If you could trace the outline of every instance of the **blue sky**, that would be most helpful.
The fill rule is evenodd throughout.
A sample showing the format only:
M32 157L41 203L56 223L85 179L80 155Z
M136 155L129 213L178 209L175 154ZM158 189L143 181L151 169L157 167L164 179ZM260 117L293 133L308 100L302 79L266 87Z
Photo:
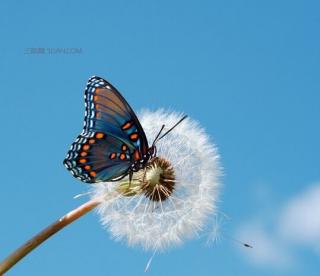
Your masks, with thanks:
M19 1L0 1L1 44L0 48L1 88L0 110L2 130L0 139L1 155L0 258L4 258L8 253L58 217L85 201L85 198L74 200L73 196L87 190L87 186L72 178L61 164L70 143L82 128L83 112L83 89L88 78L93 75L103 76L119 88L135 110L163 107L185 112L204 126L219 148L225 172L221 197L220 210L232 219L223 222L222 232L250 242L256 247L249 252L225 239L210 247L205 247L205 239L189 241L180 247L155 257L149 275L306 275L319 275L320 243L319 201L320 171L319 166L320 70L320 5L318 1L166 1L59 1L31 1L23 2ZM141 275L150 254L111 240L99 224L97 215L91 213L51 239L18 264L8 275ZM29 48L81 48L80 54L28 54Z

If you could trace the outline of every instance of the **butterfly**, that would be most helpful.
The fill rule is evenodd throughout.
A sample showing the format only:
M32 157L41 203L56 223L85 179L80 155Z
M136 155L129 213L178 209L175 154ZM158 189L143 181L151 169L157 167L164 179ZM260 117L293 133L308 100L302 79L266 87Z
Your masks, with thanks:
M150 148L145 133L135 113L127 102L117 89L104 79L96 76L93 76L88 80L84 95L85 103L85 110L84 127L81 133L72 144L63 162L66 168L70 171L73 176L86 183L92 183L112 181L117 181L128 175L132 180L132 174L146 167L149 160L156 156L156 142L162 138L187 117L186 115L177 123L165 133L161 137L160 135L165 126L163 124Z

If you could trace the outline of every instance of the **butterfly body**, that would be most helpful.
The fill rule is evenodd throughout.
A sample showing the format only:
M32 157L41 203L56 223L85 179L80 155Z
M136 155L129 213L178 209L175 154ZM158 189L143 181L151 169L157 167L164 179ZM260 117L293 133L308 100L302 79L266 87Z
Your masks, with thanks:
M84 127L82 132L71 146L64 161L64 165L71 172L73 176L84 182L93 183L118 180L144 168L150 159L156 155L156 148L154 144L149 148L146 136L138 119L132 109L116 88L102 78L94 76L88 82L85 91L85 112Z

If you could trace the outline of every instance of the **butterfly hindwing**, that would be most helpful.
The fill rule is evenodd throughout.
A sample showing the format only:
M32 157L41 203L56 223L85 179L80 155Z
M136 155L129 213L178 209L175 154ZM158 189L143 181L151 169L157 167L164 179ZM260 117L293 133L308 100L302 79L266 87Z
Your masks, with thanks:
M80 134L72 145L64 162L66 166L74 176L85 182L91 183L111 180L120 176L127 172L130 166L130 152L128 146L118 139L110 135L100 132L90 137L86 137Z
M109 83L103 79L98 77L93 77L89 79L85 92L85 104L86 108L85 112L84 127L82 132L71 146L64 163L68 170L76 177L85 182L92 183L104 181L110 181L127 174L132 163L146 154L148 149L148 143L144 132L135 114L127 102L116 89Z

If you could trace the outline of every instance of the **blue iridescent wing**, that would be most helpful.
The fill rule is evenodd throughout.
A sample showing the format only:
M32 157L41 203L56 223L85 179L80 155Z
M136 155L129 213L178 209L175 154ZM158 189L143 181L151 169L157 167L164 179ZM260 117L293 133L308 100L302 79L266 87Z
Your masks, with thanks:
M116 88L105 80L96 76L89 79L85 91L85 112L84 127L82 132L72 145L63 163L74 176L82 181L89 183L93 183L107 181L111 181L128 174L130 167L133 162L142 158L148 152L148 145L146 137L141 125L132 109Z

